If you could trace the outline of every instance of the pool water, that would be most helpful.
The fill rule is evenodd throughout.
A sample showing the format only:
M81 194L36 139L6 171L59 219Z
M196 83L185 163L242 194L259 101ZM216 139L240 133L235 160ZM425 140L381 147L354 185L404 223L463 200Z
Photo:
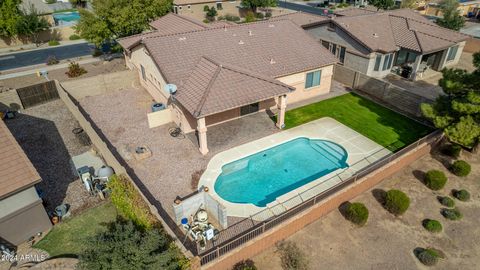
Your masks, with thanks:
M73 11L75 12L65 12L55 13L53 14L54 20L56 25L61 25L59 26L66 25L71 25L76 23L80 18L79 12L77 11Z
M235 203L251 203L262 208L278 197L306 184L338 169L349 167L346 162L348 155L344 148L337 144L326 140L315 140L303 137L295 139L227 164L222 167L222 172L217 179L214 186L216 193L227 201Z

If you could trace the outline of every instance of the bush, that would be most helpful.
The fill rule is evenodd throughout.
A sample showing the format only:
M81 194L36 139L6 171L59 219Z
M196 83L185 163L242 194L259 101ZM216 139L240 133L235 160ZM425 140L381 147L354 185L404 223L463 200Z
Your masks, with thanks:
M192 173L191 178L191 189L193 190L197 190L198 188L198 184L201 177L204 171L203 169L199 170L196 170L196 171Z
M367 222L369 214L369 212L365 205L361 203L351 203L347 205L346 214L346 218L355 224L362 226Z
M210 9L211 8L207 5L204 5L203 10L204 12L208 12Z
M256 13L255 16L256 18L261 20L265 18L263 17L265 17L263 13Z
M210 24L210 20L206 19L204 19L203 22L204 23L208 24L209 22Z
M270 12L266 12L265 15L266 18L268 18L272 17L272 13Z
M441 214L446 218L450 220L459 220L463 218L463 216L461 212L456 208L454 209L449 209L445 208L441 210Z
M224 16L226 17L225 18L227 21L231 21L236 22L240 21L240 17L229 14L228 14Z
M444 206L451 208L455 206L455 201L451 198L447 196L442 196L444 197L439 197L438 199L440 203Z
M97 57L103 54L103 53L100 49L96 48L95 48L92 53L93 58L94 57Z
M223 16L218 16L217 19L219 21L224 21L225 19L225 17Z
M442 226L440 222L436 220L426 219L422 222L423 227L430 232L432 232L437 233L442 231Z
M255 21L255 16L253 12L251 11L249 11L246 13L245 20L246 23L253 22Z
M108 184L108 188L112 191L110 196L112 202L120 213L127 218L131 220L138 226L142 228L151 228L155 223L155 219L150 212L149 208L141 196L130 181L124 176L119 176L115 175L110 178Z
M296 270L304 270L308 269L308 261L305 255L295 243L290 241L282 241L277 244L277 249L280 253L281 263L283 269Z
M48 43L49 46L55 46L60 45L59 41L55 40L50 40Z
M231 269L234 270L257 270L257 268L252 260L248 259L246 260L241 261L234 265L235 266Z
M462 148L460 145L454 144L448 144L442 148L442 153L451 157L455 158L455 159L459 157L461 153Z
M461 160L457 160L452 164L450 169L452 173L456 175L457 176L464 177L468 175L471 171L471 165L465 161Z
M64 74L68 74L66 75L71 78L78 77L82 75L87 73L87 71L77 63L73 61L69 63L68 71Z
M388 211L396 216L401 215L406 212L410 204L410 199L403 191L393 189L386 192L385 199L385 207Z
M102 230L92 237L88 238L86 242L87 249L80 253L78 267L80 269L103 269L107 268L112 269L181 269L189 266L185 264L185 258L180 251L171 241L170 237L159 228L154 228L147 230L138 227L131 221L120 220L107 225L107 230Z
M453 196L457 199L464 202L470 200L470 194L467 190L463 189L461 190L453 190Z
M423 249L417 253L417 257L421 263L425 264L423 265L431 266L435 265L438 261L438 259L443 257L443 256L440 251L437 250L432 248L426 248L428 249Z
M59 63L59 60L54 56L52 55L48 57L46 61L46 65L54 65Z
M447 181L447 178L443 172L438 170L431 170L426 173L425 178L425 185L431 189L434 190L438 190L442 189L445 185Z
M76 34L72 34L71 36L70 34L69 40L78 40L82 38L80 36Z
M53 4L57 2L57 0L46 0L45 3L49 4Z

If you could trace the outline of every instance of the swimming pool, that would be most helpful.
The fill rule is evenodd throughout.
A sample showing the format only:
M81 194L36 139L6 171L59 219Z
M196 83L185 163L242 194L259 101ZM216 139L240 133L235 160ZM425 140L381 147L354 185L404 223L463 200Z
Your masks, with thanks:
M224 165L221 173L216 180L214 187L216 193L225 200L234 203L250 203L263 208L278 197L317 179L338 169L349 167L346 162L348 155L343 147L331 141L301 137L281 144Z
M55 25L60 26L72 25L76 23L80 18L79 12L78 11L75 11L71 12L66 12L54 13L53 16L55 23Z

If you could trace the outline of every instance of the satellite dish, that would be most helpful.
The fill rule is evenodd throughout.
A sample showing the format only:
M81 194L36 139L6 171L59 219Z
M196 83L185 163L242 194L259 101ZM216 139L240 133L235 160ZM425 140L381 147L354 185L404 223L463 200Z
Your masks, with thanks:
M172 94L172 95L176 93L177 87L175 84L168 84L166 85L165 86L165 90L167 93Z

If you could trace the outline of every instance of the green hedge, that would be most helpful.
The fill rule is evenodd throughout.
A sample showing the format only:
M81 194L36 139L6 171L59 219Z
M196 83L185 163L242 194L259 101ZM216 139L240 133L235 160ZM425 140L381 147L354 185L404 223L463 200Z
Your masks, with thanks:
M451 198L447 196L442 196L444 197L438 197L439 202L444 206L451 208L455 206L455 201Z
M82 38L80 36L76 34L73 34L69 36L69 40L78 40Z
M436 233L441 232L443 228L442 227L441 223L438 221L437 220L425 219L422 223L423 227L430 232L432 232Z
M470 174L471 170L471 165L465 161L461 160L457 160L452 164L450 169L452 173L458 176L463 177L464 177Z
M60 45L59 41L55 40L50 40L48 43L49 46L56 46Z
M467 190L463 189L461 190L455 190L452 192L454 197L461 201L465 202L470 200L470 194Z
M461 153L462 148L460 145L454 144L448 144L442 148L442 153L451 157L455 158L455 159L459 157Z
M150 212L148 206L129 179L122 175L115 175L109 178L108 186L111 191L111 201L116 207L122 215L131 220L137 225L143 228L151 228L155 223L155 219Z
M463 216L462 214L457 208L453 209L447 209L445 208L441 210L441 214L446 218L450 220L459 220L463 218Z
M385 198L385 202L384 206L388 211L396 216L402 215L408 209L410 204L410 199L403 191L393 189L386 192Z
M355 224L362 226L367 222L369 214L369 212L365 205L357 202L358 203L349 203L346 209L346 218Z
M425 185L428 187L433 190L438 190L442 189L445 185L447 181L447 178L443 172L438 170L431 170L426 173L425 178Z
M426 249L422 249L419 253L418 251L417 257L421 263L428 266L432 266L437 264L439 259L443 257L440 251L437 250L432 248L428 248Z

